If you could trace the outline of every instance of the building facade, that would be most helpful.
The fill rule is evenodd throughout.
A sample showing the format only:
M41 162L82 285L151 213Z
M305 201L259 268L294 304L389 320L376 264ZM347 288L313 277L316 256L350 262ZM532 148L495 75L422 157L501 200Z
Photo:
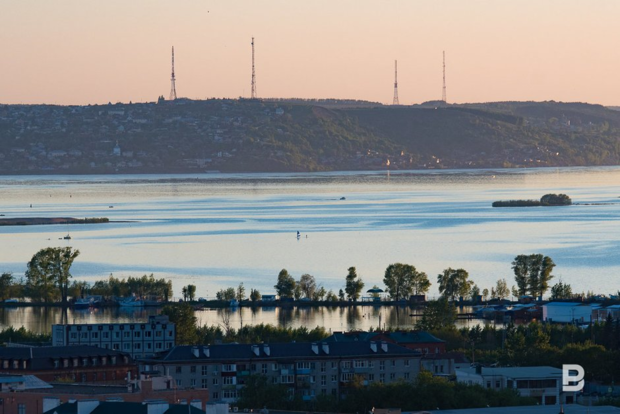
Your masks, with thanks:
M140 372L157 372L173 377L177 388L209 388L209 400L216 401L235 402L238 393L248 375L257 374L266 376L271 383L287 385L291 394L298 394L305 400L310 400L319 395L331 395L339 397L346 395L348 387L354 382L366 385L374 382L387 383L403 380L412 380L419 374L421 353L410 349L386 342L360 341L349 343L293 343L250 345L242 344L227 344L196 347L188 346L177 346L164 354L140 361Z
M592 318L592 306L589 304L570 302L550 302L542 306L542 315L543 321L557 323L589 323Z
M126 378L137 375L137 367L130 355L119 351L107 350L91 346L67 346L53 347L14 347L0 348L0 373L19 375L34 375L45 382L58 381L68 381L82 383L99 383L116 384L126 382Z
M171 349L175 344L176 334L175 325L169 321L168 317L163 315L150 316L148 322L91 324L58 324L52 325L52 345L56 346L79 345L87 345L129 353L134 358L152 357L155 353Z
M477 384L490 389L515 389L521 396L535 398L540 405L572 404L577 402L577 392L562 392L562 369L547 366L491 368L477 366L473 368L456 370L457 382L466 383L470 385Z

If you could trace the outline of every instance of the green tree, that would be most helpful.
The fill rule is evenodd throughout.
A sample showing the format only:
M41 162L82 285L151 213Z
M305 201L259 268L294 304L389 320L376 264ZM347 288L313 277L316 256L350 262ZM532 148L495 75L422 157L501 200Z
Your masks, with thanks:
M458 316L456 308L453 304L449 303L447 297L444 296L435 301L430 301L424 310L421 318L416 324L416 329L425 330L453 329Z
M288 393L288 387L282 384L273 384L265 375L253 374L246 377L244 380L245 385L239 391L239 398L236 402L240 408L247 408L252 409L266 407L272 408L289 400Z
M238 285L235 297L238 302L245 300L245 288L242 282Z
M357 275L355 267L350 267L347 274L346 279L345 292L347 296L348 300L357 301L361 294L362 290L364 286L364 282Z
M480 300L477 298L481 295L480 288L475 284L474 284L471 290L469 295L472 301L475 301L473 302Z
M507 285L507 283L505 279L499 279L496 283L495 293L496 297L500 300L502 300L506 298L510 295L510 291Z
M438 275L439 293L453 301L460 296L466 296L471 290L474 284L472 281L468 280L469 276L468 272L463 269L456 269L448 268L443 271L443 273Z
M260 301L262 297L262 296L258 290L252 288L250 291L250 300L253 302Z
M216 298L217 300L226 301L231 301L236 298L236 292L234 288L231 287L226 289L222 289L216 293Z
M278 295L282 298L286 297L287 298L291 298L294 296L294 292L296 283L295 279L290 275L286 269L282 269L279 274L277 283L274 287Z
M345 299L345 293L341 288L338 293L338 298L340 301L344 301Z
M323 301L325 298L327 294L327 293L326 289L322 286L320 286L317 291L316 291L313 299L317 301Z
M190 302L195 300L196 292L196 287L197 286L189 284L191 285L187 285L187 296Z
M520 255L516 257L512 263L512 266L517 284L519 295L525 295L529 293L536 298L543 295L549 289L549 281L554 277L550 274L556 265L550 257L539 254L533 254L531 255Z
M482 291L483 300L486 302L488 300L489 294L489 290L486 288L485 287Z
M79 250L74 250L70 247L62 248L47 248L39 250L27 264L26 277L29 294L34 301L40 301L49 302L59 297L63 303L67 303L68 292L69 288L69 281L72 276L70 272L70 268L73 262L80 254ZM53 293L56 288L58 291L58 296Z
M299 285L302 293L305 298L313 299L317 288L315 277L309 274L303 274L300 278L298 285Z
M554 285L551 289L551 300L562 299L570 299L573 297L572 288L570 284L564 284L561 279L559 282Z
M427 276L424 272L418 272L414 266L400 263L397 263L389 265L386 269L383 281L387 288L388 292L392 298L397 301L401 299L406 299L412 294L418 295L427 293L431 284Z
M12 297L13 283L13 276L10 272L5 272L0 275L0 301L3 301Z
M180 304L173 304L164 306L161 313L163 315L167 315L171 322L175 324L176 334L176 345L193 345L198 343L197 326L196 327L197 319L195 316L193 308L188 303L182 303Z

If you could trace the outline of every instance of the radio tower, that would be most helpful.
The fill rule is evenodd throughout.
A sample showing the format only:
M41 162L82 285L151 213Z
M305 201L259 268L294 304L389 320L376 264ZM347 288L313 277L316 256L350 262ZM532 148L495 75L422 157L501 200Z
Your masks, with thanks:
M171 88L169 100L176 100L177 96L175 82L174 60L174 46L172 46L172 62L171 83Z
M447 103L446 84L445 64L445 51L443 51L443 80L442 97L442 101L445 103Z
M256 83L255 68L255 54L254 43L254 39L252 36L252 43L251 41L252 49L252 68L251 89L251 99L257 99Z
M395 73L394 90L393 105L399 105L398 91L397 72L397 60L395 60Z

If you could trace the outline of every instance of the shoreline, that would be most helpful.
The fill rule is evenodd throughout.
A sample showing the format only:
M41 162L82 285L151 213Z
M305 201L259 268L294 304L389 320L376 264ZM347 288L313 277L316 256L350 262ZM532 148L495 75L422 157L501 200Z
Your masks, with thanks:
M0 226L18 226L41 225L77 224L94 224L109 223L113 222L106 218L86 218L82 219L67 217L18 217L16 218L0 218Z

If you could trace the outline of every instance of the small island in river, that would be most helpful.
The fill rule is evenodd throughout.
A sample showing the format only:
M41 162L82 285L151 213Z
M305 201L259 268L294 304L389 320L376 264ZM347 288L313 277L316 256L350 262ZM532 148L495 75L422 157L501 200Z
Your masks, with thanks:
M110 219L106 218L84 218L84 219L65 217L54 217L50 218L40 217L29 217L25 218L4 218L0 219L0 226L32 225L68 224L85 224L108 223Z
M492 203L492 207L524 207L547 206L566 206L572 204L572 200L568 195L564 194L546 194L539 200L516 200L496 201Z

